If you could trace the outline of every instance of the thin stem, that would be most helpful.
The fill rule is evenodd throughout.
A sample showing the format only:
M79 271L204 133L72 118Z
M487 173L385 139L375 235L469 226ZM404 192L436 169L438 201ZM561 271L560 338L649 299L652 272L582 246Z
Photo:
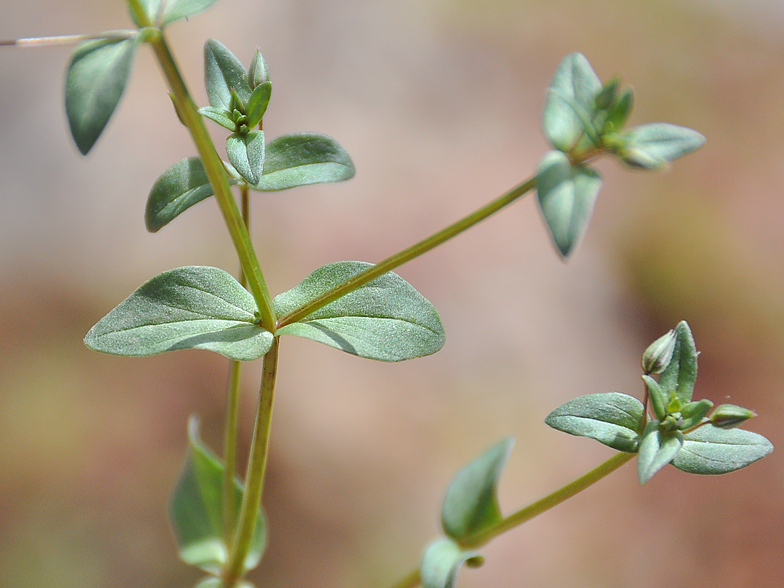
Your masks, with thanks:
M104 39L126 39L134 37L138 32L134 30L114 30L99 33L89 34L67 35L0 40L0 46L33 47L37 47L63 45L74 44L89 40Z
M224 452L225 468L223 484L223 508L222 519L225 544L230 548L233 535L235 522L234 481L236 473L237 451L237 438L240 385L241 361L232 361L230 365L230 374L227 398L226 421L224 435Z
M535 187L537 178L533 177L515 187L491 202L446 228L386 259L349 279L288 314L280 318L278 324L279 328L291 323L297 322L322 307L352 291L357 289L376 278L421 255L465 231L513 202Z
M227 564L223 573L223 582L230 588L242 577L245 571L244 564L249 551L261 501L268 453L274 393L276 381L279 347L279 339L275 338L271 348L264 357L259 402L245 481L245 489L239 516L239 522Z

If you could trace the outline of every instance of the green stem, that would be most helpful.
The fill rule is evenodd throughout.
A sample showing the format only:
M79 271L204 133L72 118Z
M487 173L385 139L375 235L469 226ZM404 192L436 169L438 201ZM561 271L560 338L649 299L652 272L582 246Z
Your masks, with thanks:
M279 319L278 328L301 320L313 312L348 293L361 287L374 279L423 254L465 231L513 202L535 187L537 178L533 177L515 187L491 202L446 228L386 259L379 263L347 280L295 310Z
M223 510L222 517L225 544L230 548L235 524L234 482L236 470L237 452L237 438L241 364L241 361L232 361L230 367L230 374L227 398L226 419L224 438L224 452L225 468L223 484Z
M208 179L212 187L238 255L242 269L247 277L249 288L259 309L262 327L273 333L276 329L276 319L271 298L248 233L234 199L223 164L200 116L161 31L148 40L159 62L176 101L178 109L192 136Z
M244 563L248 554L256 524L262 496L268 453L274 393L276 381L279 347L279 339L275 338L271 348L264 357L259 402L245 481L245 489L239 516L239 521L227 564L224 570L222 578L227 588L232 588L245 572Z
M0 40L0 46L35 47L63 45L80 43L87 40L106 39L124 39L133 38L138 32L134 30L114 30L91 34L67 35L40 37Z
M417 569L391 587L392 588L414 588L420 585L421 581L421 574L419 569Z

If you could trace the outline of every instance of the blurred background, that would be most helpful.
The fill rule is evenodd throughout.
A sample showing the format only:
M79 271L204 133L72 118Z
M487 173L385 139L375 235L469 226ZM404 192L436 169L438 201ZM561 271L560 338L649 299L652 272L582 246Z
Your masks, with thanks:
M460 572L460 587L780 586L784 571L784 431L774 423L784 415L784 197L784 9L780 2L756 0L571 1L487 0L223 0L207 12L169 28L170 42L198 102L203 105L202 45L209 36L221 40L246 63L259 45L269 65L275 92L264 125L269 137L302 130L331 134L353 155L358 175L349 183L254 195L252 229L270 289L283 292L323 263L347 259L378 261L468 213L529 176L547 148L538 123L551 74L566 53L583 51L603 80L617 73L637 91L631 125L663 120L699 129L708 145L662 174L632 172L609 160L598 165L606 179L590 229L567 264L556 257L531 196L398 271L438 307L448 334L445 349L432 357L391 365L362 360L296 337L283 342L265 501L272 541L261 567L249 576L260 587L385 588L415 567L424 544L437 535L442 495L454 472L505 435L518 438L499 491L507 514L574 479L613 454L604 445L552 431L542 423L549 410L578 395L616 390L641 396L639 358L647 344L686 318L702 353L695 397L742 404L761 414L748 425L780 447L763 461L726 476L697 478L668 467L640 488L633 463L559 508L496 540L485 549L486 566ZM63 74L71 47L0 50L0 586L18 588L191 587L200 576L177 559L165 509L185 453L187 415L200 414L205 441L220 450L228 365L221 356L191 350L142 359L101 356L80 343L88 328L148 278L173 267L200 263L236 271L237 262L214 200L205 201L153 236L144 229L143 210L149 187L169 165L196 152L174 114L156 63L143 47L117 112L89 157L81 158L67 131L62 100ZM93 32L130 26L123 2L30 0L0 4L0 38ZM249 443L260 364L245 369L241 446Z

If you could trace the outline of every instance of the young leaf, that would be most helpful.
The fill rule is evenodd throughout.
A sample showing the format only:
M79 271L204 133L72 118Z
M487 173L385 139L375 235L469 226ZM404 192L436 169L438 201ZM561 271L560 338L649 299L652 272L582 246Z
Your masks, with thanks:
M638 476L640 484L644 484L658 471L673 460L682 448L684 441L683 435L678 431L665 435L659 431L659 421L651 421L647 426L641 440L638 455Z
M422 588L452 588L456 586L458 572L462 564L466 563L469 567L480 567L484 560L478 552L464 550L452 540L447 538L440 538L431 543L426 549L423 555L420 567Z
M67 71L65 89L65 105L71 133L81 153L86 155L90 150L104 129L115 109L123 93L131 68L137 44L136 37L124 39L100 39L83 42L74 51Z
M209 39L205 44L205 83L209 101L213 107L231 111L231 89L235 91L242 101L247 104L251 94L245 69L241 62L221 43L214 39Z
M543 128L548 139L555 148L562 151L568 151L575 146L585 131L585 122L592 119L596 109L595 99L602 90L602 85L586 58L581 53L573 53L566 56L559 65L550 84L547 99L543 113Z
M263 356L272 345L273 335L255 324L256 305L251 295L227 272L214 267L191 266L173 269L158 275L146 283L98 322L85 336L85 344L93 350L122 356L146 356L179 349L203 349L213 351L235 360L252 360Z
M277 334L295 335L314 340L357 356L384 361L399 361L429 355L439 350L445 342L445 335L439 315L433 305L397 274L390 272L330 303L301 320L278 329ZM277 316L283 316L371 266L369 263L345 261L325 265L313 272L294 288L277 296L273 301Z
M691 129L666 123L651 123L632 128L624 136L625 146L620 153L621 158L630 165L647 169L659 169L667 166L669 162L692 152L704 145L705 137L698 132Z
M237 132L237 125L231 117L231 113L229 111L222 108L217 108L208 106L199 108L198 111L202 116L209 119L232 132Z
M161 28L177 20L195 15L205 10L214 4L217 0L166 0L157 25Z
M247 110L247 127L252 128L258 126L266 112L270 99L272 86L270 82L265 82L256 86L251 95L248 101Z
M494 446L460 471L451 483L446 493L442 513L442 527L447 535L458 541L465 539L501 521L502 517L497 496L498 481L514 444L514 438L507 438Z
M637 399L625 394L613 392L579 397L569 401L551 412L545 419L546 424L558 430L574 435L589 437L620 451L635 452L638 446L643 415L643 406Z
M540 208L551 235L561 255L565 258L569 255L573 247L586 231L602 181L600 175L592 169L584 166L573 166L566 155L559 151L549 151L540 163L537 174L537 189Z
M671 360L667 367L659 376L659 385L666 394L674 390L678 398L684 404L691 401L697 374L697 359L698 355L691 331L686 321L681 321L675 329L676 341Z
M668 399L666 393L655 379L647 375L643 375L642 378L648 390L651 407L656 418L661 421L667 416L667 409Z
M333 139L327 136L311 133L283 135L267 144L264 173L253 189L263 191L274 191L312 184L344 181L353 177L355 172L354 164L346 151Z
M197 417L190 417L188 425L189 445L185 465L171 499L169 510L169 516L178 546L180 557L187 563L198 567L212 574L219 574L228 556L228 550L224 540L222 514L223 493L222 486L226 467L199 438ZM265 514L260 510L258 515L250 550L245 562L246 571L257 566L267 545L267 528ZM243 491L239 481L235 479L234 492L235 517L239 512L239 507L242 501Z
M772 452L773 446L764 436L741 429L722 429L707 425L685 434L683 447L673 461L673 465L684 472L707 475L724 474L747 466Z
M255 130L249 132L245 135L233 134L227 138L226 149L229 161L243 178L252 185L257 183L262 175L265 159L265 143L263 131Z

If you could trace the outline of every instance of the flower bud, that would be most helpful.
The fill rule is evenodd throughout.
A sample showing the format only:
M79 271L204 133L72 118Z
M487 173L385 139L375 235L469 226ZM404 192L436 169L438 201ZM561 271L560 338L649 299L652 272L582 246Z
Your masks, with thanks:
M248 80L251 91L263 83L269 81L269 73L267 65L259 49L257 49L251 62L248 72Z
M711 424L716 427L724 429L729 429L734 428L751 418L757 416L753 411L735 405L725 404L716 408L710 417Z
M677 337L673 329L668 332L668 333L659 338L648 347L644 353L642 359L642 368L646 374L657 374L662 372L670 362L673 354Z

